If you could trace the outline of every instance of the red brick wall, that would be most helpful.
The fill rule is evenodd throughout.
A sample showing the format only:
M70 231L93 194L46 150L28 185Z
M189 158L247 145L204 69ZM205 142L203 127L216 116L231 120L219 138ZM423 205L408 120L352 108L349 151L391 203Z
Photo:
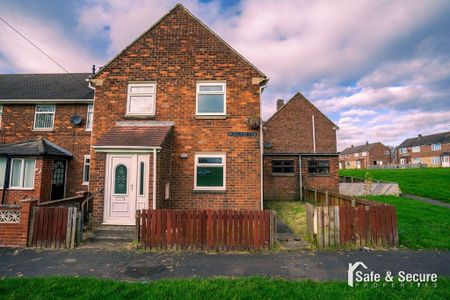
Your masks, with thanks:
M171 155L172 151L173 135L171 131L163 144L161 148L162 148L157 157L157 173L158 177L157 182L158 182L157 191L157 208L171 208L171 193L169 192L170 199L165 201L165 184L168 183L170 184L170 189L172 189L171 174ZM152 173L152 171L149 172ZM153 176L153 174L150 175Z
M299 160L298 156L278 155L264 156L264 199L269 201L274 200L280 200L284 201L295 200L299 200L300 196L299 167ZM338 171L338 160L337 156L302 156L302 183L304 186L324 188L330 191L338 192L339 188ZM308 160L330 160L330 175L314 175L308 173ZM272 160L294 160L294 174L276 174L272 173Z
M53 131L33 131L35 108L35 104L31 105L3 105L2 125L0 131L0 137L1 143L7 143L25 141L40 138L46 138L52 142L72 152L73 156L68 165L67 175L66 196L74 196L76 191L87 190L87 186L82 186L82 178L84 159L84 155L89 154L90 148L90 140L91 132L85 130L85 124L77 126L70 122L70 117L75 114L80 115L85 121L87 112L87 104L56 104L54 127ZM50 195L49 187L46 186L41 190L43 199Z
M429 166L433 166L432 163L432 157L439 156L443 153L446 152L450 152L450 143L446 143L448 144L442 144L441 146L441 150L434 151L431 149L431 145L424 145L420 146L420 152L412 152L412 147L408 147L408 153L406 154L400 154L399 149L396 150L398 155L398 160L399 162L401 158L406 158L408 163L413 163L413 158L417 158L418 157L422 158L422 163L424 163L428 165Z
M154 120L175 122L171 162L171 195L170 206L178 208L227 208L258 209L260 205L260 160L259 137L230 137L226 134L231 131L249 131L246 121L249 116L260 116L260 104L259 85L252 83L252 77L262 77L259 73L232 51L181 8L176 9L160 23L136 42L106 68L97 78L104 83L96 87L95 112L95 120L92 139L92 145L120 120L126 119L127 86L130 81L157 81L156 112ZM227 192L222 194L194 193L194 156L196 152L223 152L227 154ZM203 80L225 80L227 85L227 119L204 120L195 118L196 92L196 83ZM92 152L91 190L95 191L104 188L100 178L104 177L104 166L96 153ZM94 199L98 208L103 201L103 196L99 195ZM180 153L187 153L188 157L184 159L180 158Z
M20 210L21 214L20 219L20 223L0 223L0 247L25 247L27 243L28 233L28 225L30 208L33 204L27 201L22 203L14 208L6 206L0 206L0 211L3 210L13 209L14 210Z
M335 125L302 95L298 92L284 107L264 124L264 139L265 143L270 142L273 146L269 149L264 149L264 153L314 153L313 140L313 130L312 117L314 114L315 123L316 153L336 153L336 134Z

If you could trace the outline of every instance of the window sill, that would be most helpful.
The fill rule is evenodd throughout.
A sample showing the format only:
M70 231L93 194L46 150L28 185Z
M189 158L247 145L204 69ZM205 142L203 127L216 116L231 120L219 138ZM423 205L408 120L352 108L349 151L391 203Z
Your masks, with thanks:
M33 130L31 131L36 132L50 132L54 131L54 128L48 129L39 129L33 128Z
M226 190L195 190L195 189L191 192L194 194L226 194Z
M328 174L321 174L307 173L308 176L315 177L329 177L332 175Z
M285 176L290 177L297 175L294 173L272 173L271 172L272 176L273 176L287 177Z
M33 188L26 188L14 187L10 187L5 190L10 191L14 190L21 191L30 191L34 190L34 186ZM3 190L3 188L0 188L0 190Z
M228 116L226 115L195 115L195 119L201 120L204 119L216 119L220 120L223 119L227 119Z
M89 182L84 182L83 181L82 186L88 186L89 184Z

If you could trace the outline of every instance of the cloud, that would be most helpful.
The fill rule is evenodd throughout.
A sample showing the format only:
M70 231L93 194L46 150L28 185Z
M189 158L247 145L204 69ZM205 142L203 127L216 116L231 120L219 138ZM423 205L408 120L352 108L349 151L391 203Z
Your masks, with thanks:
M24 35L32 40L40 48L64 67L71 72L89 72L92 64L100 59L84 49L68 34L57 23L28 15L24 15L16 11L10 10L0 5L0 10L7 13L4 14L7 21ZM45 56L3 23L0 23L0 65L0 71L7 72L24 73L65 72Z

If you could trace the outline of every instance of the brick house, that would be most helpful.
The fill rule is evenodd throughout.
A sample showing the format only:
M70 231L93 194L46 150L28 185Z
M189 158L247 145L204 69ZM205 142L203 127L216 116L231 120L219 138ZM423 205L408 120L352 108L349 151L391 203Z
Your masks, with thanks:
M78 191L88 190L87 182L89 167L89 158L92 121L92 114L94 91L90 88L86 80L90 74L28 74L0 75L0 160L1 204L19 203L20 199L31 198L47 201L73 195Z
M339 169L366 169L371 166L380 165L387 165L392 163L391 153L391 149L383 144L379 142L374 143L370 143L366 142L366 144L356 146L350 145L352 146L343 150L339 155Z
M430 167L450 167L450 131L424 136L420 134L416 137L407 139L400 144L396 149L399 164L403 165L412 164L424 164Z
M277 101L277 110L263 125L264 141L264 199L271 200L291 200L300 199L302 186L325 188L331 191L338 192L338 155L336 149L336 131L338 127L301 94L297 92L285 105L282 99Z

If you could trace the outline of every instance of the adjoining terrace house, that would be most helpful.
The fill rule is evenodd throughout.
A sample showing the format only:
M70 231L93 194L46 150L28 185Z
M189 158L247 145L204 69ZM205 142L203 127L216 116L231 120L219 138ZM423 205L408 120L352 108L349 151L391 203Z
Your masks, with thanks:
M277 100L277 110L263 125L264 141L264 198L270 200L296 200L302 197L302 190L303 186L323 188L335 192L339 191L338 166L338 155L336 149L336 131L338 127L301 94L297 93L285 104L283 99Z
M405 165L410 164L425 164L430 167L450 167L450 131L424 136L420 134L416 137L407 139L404 141L397 147L399 164Z
M391 155L391 149L380 142L372 143L366 142L365 144L356 146L352 145L340 152L339 157L339 169L366 169L372 166L382 165L386 165L391 164L392 160Z

